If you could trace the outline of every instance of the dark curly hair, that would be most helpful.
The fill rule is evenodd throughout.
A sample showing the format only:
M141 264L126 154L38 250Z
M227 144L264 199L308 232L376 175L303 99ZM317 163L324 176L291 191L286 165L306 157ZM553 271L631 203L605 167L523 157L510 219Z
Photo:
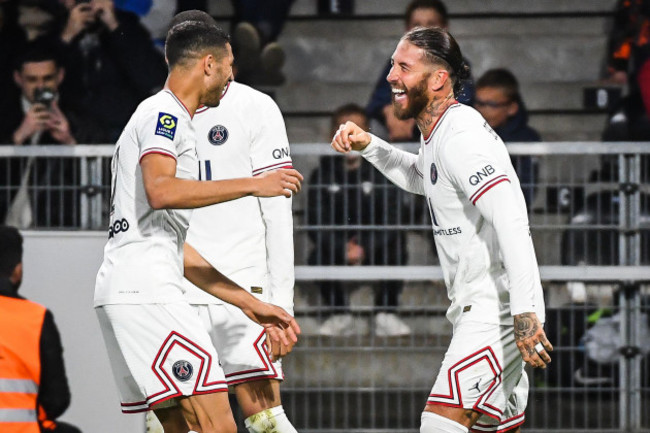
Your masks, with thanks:
M431 63L443 66L449 73L452 80L454 93L457 94L462 90L462 81L470 77L470 71L469 67L464 60L458 44L451 34L447 30L440 28L434 28L416 27L405 34L402 38L425 52L425 58Z

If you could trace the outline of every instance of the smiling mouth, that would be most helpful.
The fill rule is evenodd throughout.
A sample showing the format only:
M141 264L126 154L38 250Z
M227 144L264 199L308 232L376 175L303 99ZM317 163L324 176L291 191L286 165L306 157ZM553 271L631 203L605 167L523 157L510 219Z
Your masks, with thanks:
M394 88L391 89L392 95L393 101L402 101L406 99L407 95L406 90Z

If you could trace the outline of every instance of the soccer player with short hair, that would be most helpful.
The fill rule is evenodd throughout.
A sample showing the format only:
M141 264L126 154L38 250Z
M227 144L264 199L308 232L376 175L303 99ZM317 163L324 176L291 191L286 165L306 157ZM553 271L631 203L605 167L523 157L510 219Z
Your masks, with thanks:
M405 190L426 196L433 226L433 233L451 304L446 315L453 325L453 336L422 416L420 433L483 431L491 432L516 431L523 422L528 393L528 380L524 370L525 363L544 369L549 362L552 347L543 330L544 300L522 192L504 143L475 109L455 101L460 81L469 75L458 44L445 29L420 27L407 32L401 39L392 57L392 68L387 77L392 89L392 101L395 114L400 119L414 118L421 132L421 145L418 156L399 150L350 122L341 125L332 142L333 148L340 152L358 151L392 181Z
M259 198L246 197L233 201L199 209L193 213L187 240L213 266L258 298L279 306L293 315L294 271L293 229L291 199L284 197ZM261 175L274 170L292 167L289 145L283 118L278 106L269 96L246 85L233 81L228 84L218 107L199 108L193 120L197 135L197 148L201 180L209 181ZM292 347L273 346L276 350L273 359L266 344L264 328L248 319L239 309L224 303L188 283L186 297L196 308L218 352L227 383L233 388L245 418L246 428L252 433L296 433L295 429L285 414L280 397L280 383L284 377L280 358Z
M132 116L117 142L113 158L109 238L95 288L95 305L125 413L156 410L158 405L171 398L178 398L180 407L162 412L159 417L173 419L171 431L235 432L236 428L227 398L227 384L216 352L195 311L184 298L183 275L205 291L241 308L247 317L266 327L282 326L283 331L272 335L289 346L299 329L293 317L278 307L262 302L218 272L185 241L192 209L248 196L289 196L299 190L302 177L295 169L279 170L254 177L208 182L198 181L198 164L195 135L191 120L199 105L218 106L223 89L232 78L232 53L228 36L216 26L202 21L191 20L178 23L167 33L166 48L169 73L165 89L142 102Z

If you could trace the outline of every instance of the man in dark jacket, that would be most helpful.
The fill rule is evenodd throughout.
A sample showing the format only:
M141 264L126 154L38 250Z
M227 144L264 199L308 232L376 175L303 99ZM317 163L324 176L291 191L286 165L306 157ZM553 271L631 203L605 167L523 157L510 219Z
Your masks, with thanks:
M64 433L79 433L78 429L68 424L56 422L57 418L63 414L70 404L70 392L64 367L60 337L51 312L40 305L27 300L18 294L18 289L22 281L23 273L22 259L23 239L16 228L0 225L0 309L0 410L6 416L0 417L0 432L39 432ZM15 393L21 393L24 397L19 400L15 399Z
M65 93L59 90L66 74L57 55L56 46L43 38L26 44L15 67L13 76L17 91L0 100L0 145L26 146L31 145L74 145L80 142L85 143L94 142L99 128L94 127L94 123L71 108ZM23 207L28 206L31 217L21 218L20 226L63 226L72 227L78 225L78 198L75 186L79 183L78 163L70 158L10 158L0 162L3 175L0 180L0 223L4 222L9 208L15 215L18 205L15 200L21 188L28 188L29 196Z
M501 68L486 71L476 82L476 93L474 105L504 142L534 142L541 141L540 135L528 125L528 116L520 94L518 82L513 74L509 70ZM527 156L517 156L512 158L513 165L519 177L526 201L527 206L529 209L534 197L534 191L537 178L537 168L534 160Z
M366 162L358 155L346 155L345 157L333 156L321 157L319 166L310 177L308 196L308 225L334 226L333 229L316 230L307 232L315 247L308 260L310 265L373 265L377 266L406 264L407 255L404 233L390 227L400 223L401 201L401 192L370 164ZM396 336L410 334L410 328L398 318L395 312L402 286L402 281L380 281L375 288L375 305L380 311L375 318L375 333L380 336ZM326 305L337 308L336 313L322 324L320 331L323 335L350 335L355 333L353 318L347 313L348 297L340 281L325 281L320 283L323 300ZM332 120L332 130L336 130L340 124L348 120L367 125L367 119L362 108L354 103L337 108Z
M114 143L129 119L130 115L141 101L162 88L166 79L167 71L163 55L156 50L149 34L135 14L115 9L113 0L96 0L78 3L73 0L63 0L69 11L69 16L61 34L61 40L65 48L65 59L64 64L68 78L65 83L80 88L73 92L75 97L75 106L99 122L102 129L106 131L104 143Z

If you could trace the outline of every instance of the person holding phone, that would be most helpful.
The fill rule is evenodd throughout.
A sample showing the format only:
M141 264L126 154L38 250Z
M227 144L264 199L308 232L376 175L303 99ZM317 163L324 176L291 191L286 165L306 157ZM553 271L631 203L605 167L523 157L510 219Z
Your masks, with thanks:
M2 98L0 105L0 144L20 146L33 145L74 145L80 142L87 143L94 142L91 122L70 107L60 91L65 72L52 44L42 38L26 45L14 69L13 78L18 90L15 97ZM38 158L10 158L0 166L4 174L0 183L0 222L5 222L25 228L32 226L50 227L75 226L79 221L77 209L78 193L72 189L66 189L60 193L51 193L52 189L75 185L76 163L70 159ZM14 215L13 219L6 221L7 213ZM36 186L48 187L31 191Z

